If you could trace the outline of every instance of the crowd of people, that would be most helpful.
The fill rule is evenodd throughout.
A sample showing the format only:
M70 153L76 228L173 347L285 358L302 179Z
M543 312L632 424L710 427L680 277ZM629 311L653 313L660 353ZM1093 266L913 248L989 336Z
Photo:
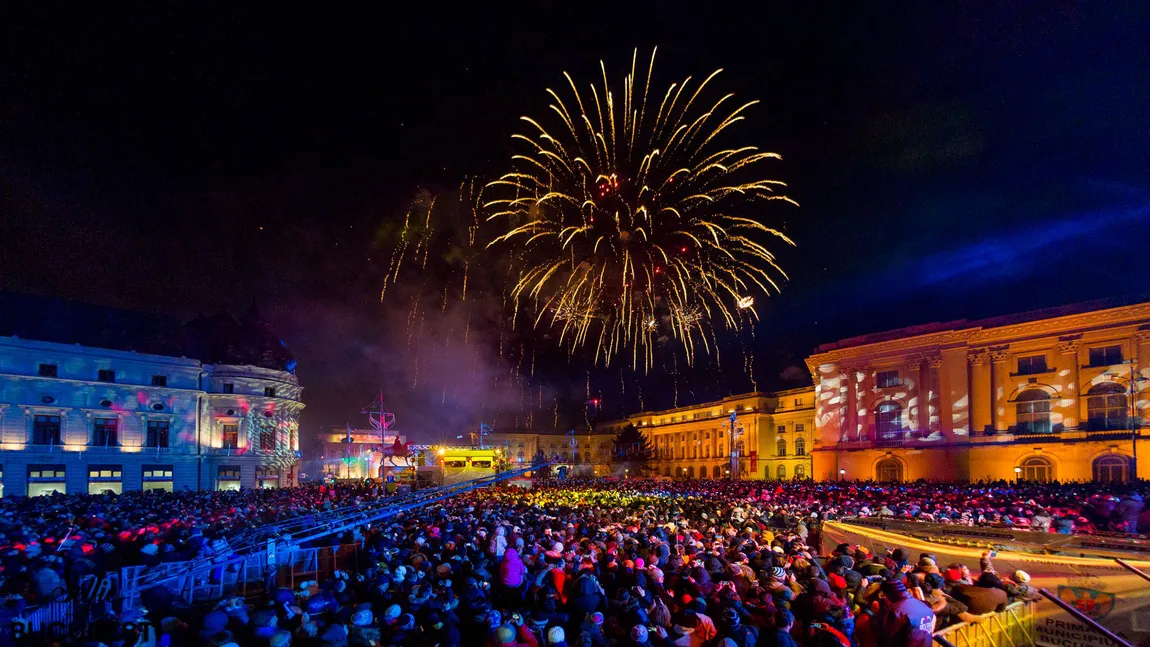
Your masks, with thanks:
M931 631L1031 595L1026 573L997 574L988 555L979 572L900 549L874 555L864 546L819 546L813 537L822 520L874 515L966 524L1013 523L1051 531L1072 532L1137 523L1142 498L1132 489L1106 490L1094 485L1014 484L909 484L568 479L535 482L533 490L499 487L476 491L329 540L357 545L359 572L341 572L326 581L271 591L268 600L254 604L233 595L211 611L182 609L172 602L150 604L149 615L168 644L192 647L284 646L549 647L696 647L929 645ZM255 525L377 500L381 491L369 485L340 484L261 491L158 493L0 500L2 592L23 596L8 598L7 607L49 598L84 576L128 565L183 561ZM103 626L105 644L133 644L122 625Z

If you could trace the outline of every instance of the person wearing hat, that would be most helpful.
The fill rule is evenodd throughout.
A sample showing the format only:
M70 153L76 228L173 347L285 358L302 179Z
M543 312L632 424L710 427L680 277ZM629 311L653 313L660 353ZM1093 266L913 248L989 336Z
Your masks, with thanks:
M870 620L870 629L876 637L885 637L890 647L930 647L936 619L933 610L924 603L909 595L904 584L896 579L882 583L880 589L884 599Z
M355 607L350 619L350 623L348 627L348 647L375 647L380 643L382 635L381 630L375 623L370 603L361 603Z
M718 640L729 640L733 643L733 647L755 647L759 637L759 630L752 625L744 625L738 610L732 607L726 607L718 617L718 622L716 626L718 633Z
M563 627L556 626L549 629L546 634L546 647L567 647L566 635Z

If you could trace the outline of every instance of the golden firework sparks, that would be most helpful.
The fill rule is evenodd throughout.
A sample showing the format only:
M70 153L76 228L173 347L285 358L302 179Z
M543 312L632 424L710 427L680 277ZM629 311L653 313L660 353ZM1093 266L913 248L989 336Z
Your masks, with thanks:
M630 355L633 367L651 367L655 342L669 335L681 340L690 365L697 340L709 353L716 328L737 329L757 317L751 292L765 295L779 289L777 278L787 278L764 241L777 240L793 244L783 233L762 223L760 206L767 200L794 201L780 193L785 184L758 174L763 162L782 158L753 146L723 147L717 142L757 101L736 104L729 93L706 105L700 98L721 69L695 85L690 78L651 94L654 51L641 84L636 81L637 50L619 96L610 87L605 66L601 61L602 83L582 92L569 74L563 74L570 93L548 89L553 124L523 116L529 130L512 136L523 148L511 158L511 170L486 186L490 198L483 203L487 221L498 224L499 232L487 246L507 248L518 263L511 294L516 306L532 312L533 325L556 328L560 342L570 348L592 347L595 361L608 364L616 357Z

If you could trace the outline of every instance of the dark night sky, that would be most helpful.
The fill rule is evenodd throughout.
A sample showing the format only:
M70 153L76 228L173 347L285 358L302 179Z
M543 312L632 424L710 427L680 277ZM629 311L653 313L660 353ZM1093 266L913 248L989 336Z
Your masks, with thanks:
M519 115L546 111L545 87L558 85L562 69L587 80L603 57L618 73L629 64L632 49L660 46L657 70L670 79L725 68L721 88L761 100L740 136L785 156L779 172L802 207L777 214L799 246L781 258L792 279L769 307L754 339L766 387L794 385L778 377L818 344L850 335L937 320L992 315L1147 290L1150 275L1150 10L1144 2L910 3L837 12L827 3L754 3L756 10L735 10L730 3L534 3L505 7L378 3L305 15L256 7L207 11L194 5L76 11L73 5L8 6L0 22L0 288L187 316L224 309L242 313L253 301L298 356L306 399L304 431L359 418L358 410L393 368L392 333L379 323L379 272L372 269L372 232L399 213L420 186L456 186L463 176L502 169ZM747 387L739 376L680 396L681 404ZM646 406L669 406L665 389L647 393Z

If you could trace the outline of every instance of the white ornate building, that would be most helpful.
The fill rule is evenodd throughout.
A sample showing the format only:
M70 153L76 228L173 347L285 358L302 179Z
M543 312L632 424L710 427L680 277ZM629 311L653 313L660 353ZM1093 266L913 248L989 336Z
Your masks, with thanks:
M18 295L0 295L0 467L4 495L120 491L147 489L231 489L289 485L297 482L298 416L303 406L293 360L282 344L267 344L271 334L253 319L237 320L225 315L200 318L181 328L150 316Z

